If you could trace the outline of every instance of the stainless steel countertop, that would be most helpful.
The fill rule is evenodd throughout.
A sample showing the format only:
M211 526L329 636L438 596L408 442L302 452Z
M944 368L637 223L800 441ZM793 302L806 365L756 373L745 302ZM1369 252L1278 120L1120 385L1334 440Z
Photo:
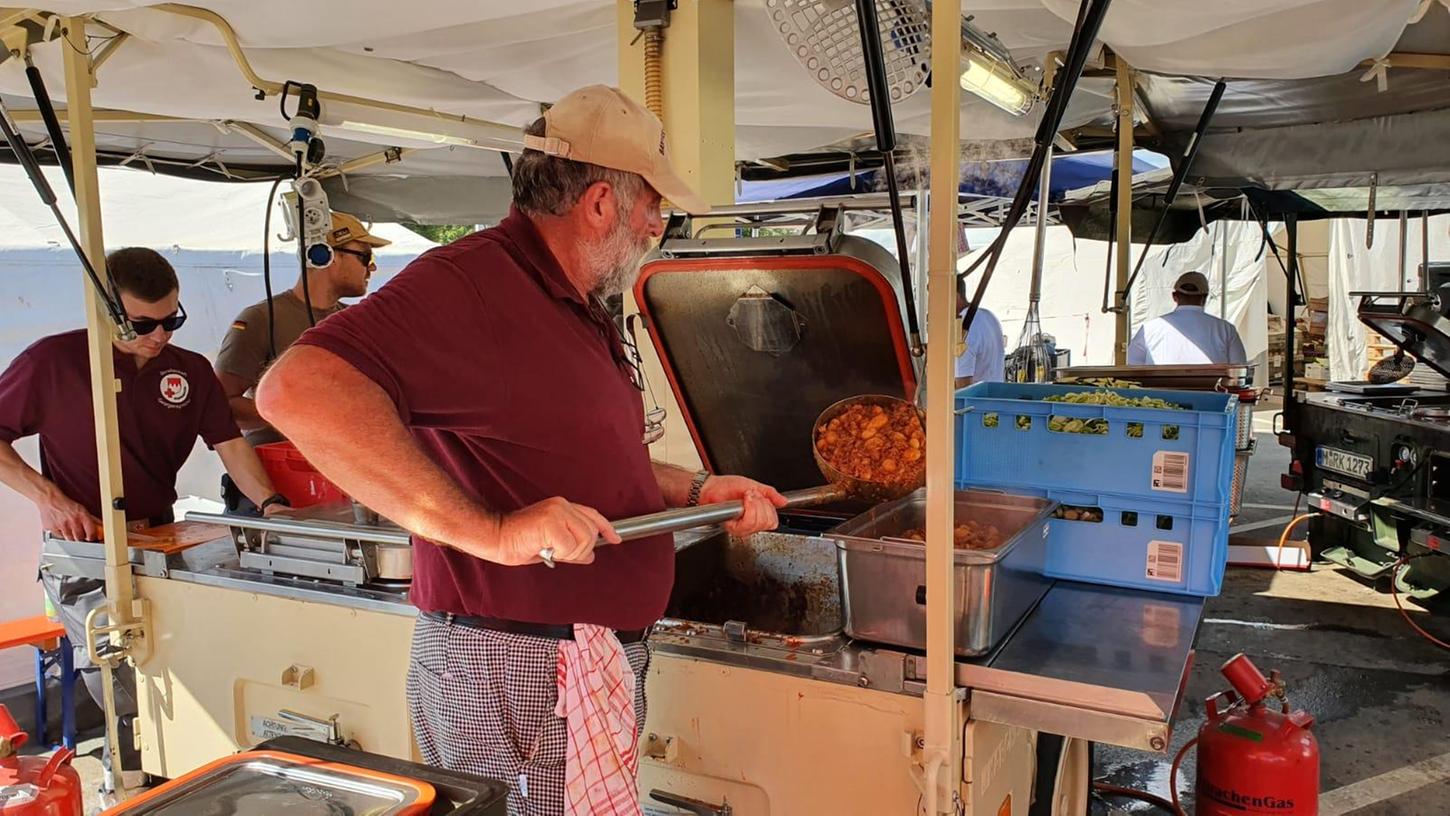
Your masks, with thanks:
M1193 645L1203 614L1205 599L1059 581L992 653L972 660L957 660L957 683L970 692L973 718L1147 750L1164 751L1193 659ZM852 641L843 637L781 638L684 621L662 621L651 641L661 653L900 694L920 695L924 692L925 660L924 655ZM336 583L266 575L239 569L233 543L226 537L167 558L132 550L132 563L141 575L398 615L417 615L404 589L349 588ZM104 560L100 544L46 541L44 560L56 572L98 575ZM703 537L694 531L677 536L677 548Z
M1059 581L993 652L976 659L957 660L957 683L970 691L973 718L1152 751L1165 751L1193 658L1193 648L1206 599ZM656 651L919 697L925 689L925 656L840 638L826 640L780 639L747 633L730 637L715 627L683 622L665 622L650 639Z

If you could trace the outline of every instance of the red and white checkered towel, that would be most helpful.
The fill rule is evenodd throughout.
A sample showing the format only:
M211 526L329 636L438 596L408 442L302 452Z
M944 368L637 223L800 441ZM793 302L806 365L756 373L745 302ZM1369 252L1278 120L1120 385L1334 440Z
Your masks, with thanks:
M615 632L596 625L575 624L575 640L559 640L556 715L567 720L567 756L565 772L565 816L641 816L637 790L638 750L634 704L636 680Z

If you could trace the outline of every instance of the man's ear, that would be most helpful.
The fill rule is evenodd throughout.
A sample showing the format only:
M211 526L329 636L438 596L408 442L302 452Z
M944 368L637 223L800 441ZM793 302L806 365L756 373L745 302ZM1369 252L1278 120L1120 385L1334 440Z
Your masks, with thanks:
M586 225L593 230L605 231L617 220L617 201L612 192L611 186L606 181L599 181L589 186L580 197L579 206Z

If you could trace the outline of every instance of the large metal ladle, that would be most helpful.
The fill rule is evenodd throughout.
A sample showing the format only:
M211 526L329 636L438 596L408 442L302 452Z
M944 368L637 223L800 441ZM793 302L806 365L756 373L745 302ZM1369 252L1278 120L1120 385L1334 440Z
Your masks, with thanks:
M811 446L819 470L830 483L822 486L785 492L786 508L810 506L848 499L857 499L874 503L893 500L909 494L924 485L924 472L921 479L910 483L886 483L852 477L838 470L821 456L815 445L819 429L851 406L858 404L879 405L887 408L911 404L899 398L883 395L863 395L840 400L823 411L815 421L811 435ZM691 507L677 508L615 521L611 523L622 542L709 525L732 521L743 513L744 504L741 500ZM554 566L552 547L539 551L539 557L550 567Z

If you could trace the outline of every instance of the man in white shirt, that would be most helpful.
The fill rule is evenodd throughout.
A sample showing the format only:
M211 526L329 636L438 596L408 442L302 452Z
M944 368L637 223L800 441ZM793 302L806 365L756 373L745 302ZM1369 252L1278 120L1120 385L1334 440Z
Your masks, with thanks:
M1242 364L1247 362L1245 348L1233 324L1206 313L1204 308L1209 292L1208 278L1198 272L1187 272L1175 284L1173 298L1177 306L1174 311L1145 323L1134 336L1127 353L1128 365Z
M1004 382L1005 341L1000 322L990 311L980 307L966 335L965 348L955 360L956 388L962 388L976 382ZM959 279L958 299L959 317L965 318L967 302Z

